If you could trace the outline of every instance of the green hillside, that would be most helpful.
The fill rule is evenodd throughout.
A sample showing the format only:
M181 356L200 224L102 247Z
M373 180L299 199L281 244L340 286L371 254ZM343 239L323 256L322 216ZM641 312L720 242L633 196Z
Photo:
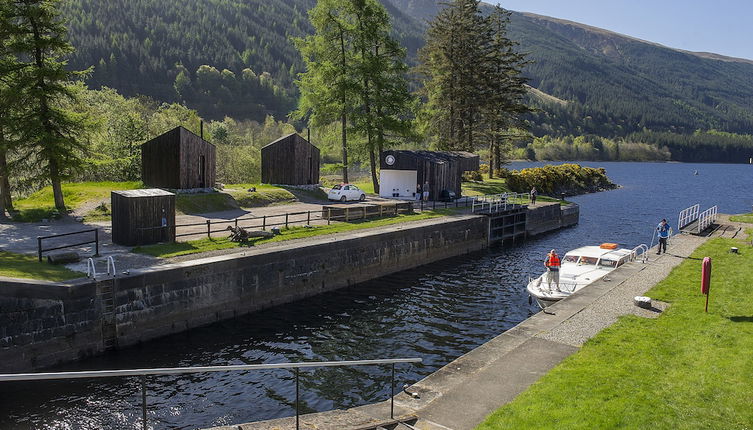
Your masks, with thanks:
M311 32L306 13L316 0L196 0L189 2L170 0L66 0L63 4L71 39L77 50L70 63L78 69L95 66L89 81L91 87L110 86L127 95L143 94L160 101L182 101L208 119L235 118L261 120L268 114L283 119L295 105L298 95L293 81L303 65L289 38ZM672 146L672 158L684 161L698 159L690 148L704 139L666 139L667 133L691 136L696 130L714 130L722 133L753 134L753 61L680 51L581 24L529 14L513 13L509 37L520 42L520 50L529 53L533 63L524 71L533 89L529 101L540 110L530 116L531 131L537 136L597 135L602 137L637 139L650 144ZM393 17L394 29L413 62L421 43L425 24L441 6L439 0L382 0ZM730 161L746 155L749 139L718 135L714 138L735 143L720 154L712 147L704 150L717 156L716 161Z

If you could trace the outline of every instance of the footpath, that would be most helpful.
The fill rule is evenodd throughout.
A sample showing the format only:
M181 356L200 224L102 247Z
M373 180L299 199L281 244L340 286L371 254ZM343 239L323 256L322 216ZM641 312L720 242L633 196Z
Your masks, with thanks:
M389 401L348 409L300 416L300 429L376 429L467 430L474 429L485 417L513 399L567 357L575 353L589 339L615 322L621 316L631 314L649 318L657 318L668 305L654 300L652 309L640 309L632 303L635 296L642 295L669 274L672 269L688 258L695 249L711 237L731 237L739 233L740 227L727 222L707 237L679 235L672 238L667 254L655 255L656 249L650 249L647 262L639 261L628 263L582 291L549 307L495 338L455 360L407 389L418 396L401 393L395 397L395 419L391 420ZM278 430L295 428L295 419L289 418L237 425L217 427L210 430Z

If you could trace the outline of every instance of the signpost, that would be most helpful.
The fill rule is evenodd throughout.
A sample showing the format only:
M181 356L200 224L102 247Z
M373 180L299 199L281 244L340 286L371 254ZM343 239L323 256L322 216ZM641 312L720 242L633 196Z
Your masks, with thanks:
M709 291L710 287L711 265L711 261L710 257L704 257L702 264L702 269L701 290L702 294L706 295L706 299L705 312L708 312Z

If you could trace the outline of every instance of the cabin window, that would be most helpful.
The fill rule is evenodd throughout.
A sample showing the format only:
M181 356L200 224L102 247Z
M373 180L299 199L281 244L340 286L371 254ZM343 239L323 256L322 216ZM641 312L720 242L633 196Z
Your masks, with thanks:
M617 267L617 263L619 262L612 260L607 260L603 259L599 261L599 266L607 268L613 268Z
M573 255L566 255L564 258L564 262L573 263L577 263L579 256Z
M581 261L580 259L579 265L596 265L596 264L598 261L598 259L593 257L581 257Z

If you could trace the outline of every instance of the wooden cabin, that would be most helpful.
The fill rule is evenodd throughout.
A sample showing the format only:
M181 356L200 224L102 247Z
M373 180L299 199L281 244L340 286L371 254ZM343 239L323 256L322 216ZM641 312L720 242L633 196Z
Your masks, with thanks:
M320 150L298 134L294 133L283 137L261 148L261 175L262 183L271 184L298 185L310 185L319 183L320 165Z
M180 126L148 141L141 146L142 156L142 180L145 186L172 189L184 189L211 188L215 186L216 170L216 149L214 145L181 126Z
M479 156L468 152L462 152L411 150L389 150L381 152L380 167L380 196L389 198L414 199L417 185L421 184L423 192L424 183L429 183L429 200L436 200L452 192L456 198L461 196L462 173L479 169Z
M159 189L140 189L136 190L111 191L112 217L112 239L114 243L126 246L144 245L162 242L173 242L175 238L175 194Z

